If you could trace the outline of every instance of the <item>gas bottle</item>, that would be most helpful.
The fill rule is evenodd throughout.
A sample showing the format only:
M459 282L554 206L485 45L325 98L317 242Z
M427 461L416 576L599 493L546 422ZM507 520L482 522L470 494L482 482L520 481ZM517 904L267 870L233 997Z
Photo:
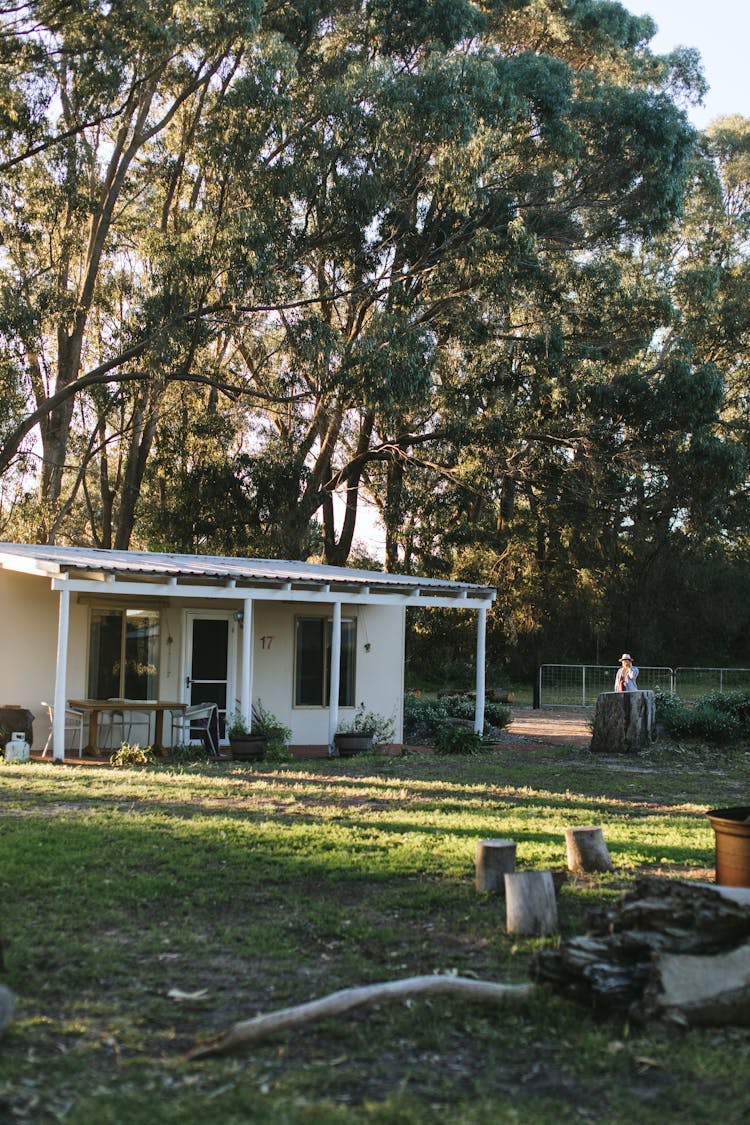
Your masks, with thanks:
M10 739L7 743L5 749L5 762L21 762L29 760L30 752L30 745L25 738L25 732L13 732Z

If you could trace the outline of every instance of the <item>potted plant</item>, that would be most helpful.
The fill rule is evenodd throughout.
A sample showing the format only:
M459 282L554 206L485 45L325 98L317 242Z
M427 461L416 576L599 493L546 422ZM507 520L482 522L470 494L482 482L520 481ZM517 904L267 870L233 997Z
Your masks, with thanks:
M256 736L265 740L267 750L277 752L283 756L284 751L291 739L292 733L291 729L283 723L274 715L263 707L262 703L258 702L252 706L252 730L251 737Z
M252 729L249 729L243 715L237 711L231 716L227 729L227 736L229 740L233 760L243 760L252 761L263 760L271 747L283 748L291 738L291 730L259 703L252 706Z
M346 757L360 752L372 750L375 745L384 744L392 738L394 727L394 721L376 712L366 710L363 702L357 708L351 720L340 722L334 737L334 746L339 756Z
M265 755L267 744L267 740L250 730L244 717L241 712L235 711L230 718L226 730L233 760L244 761L262 760Z

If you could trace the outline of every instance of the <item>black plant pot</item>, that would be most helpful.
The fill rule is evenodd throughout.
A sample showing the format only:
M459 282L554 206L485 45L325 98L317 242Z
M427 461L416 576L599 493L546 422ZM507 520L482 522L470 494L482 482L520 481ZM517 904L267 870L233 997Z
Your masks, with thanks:
M352 756L355 754L372 750L374 742L374 736L365 734L350 734L338 733L334 735L334 745L340 757L345 757Z
M265 758L270 740L266 736L258 735L245 735L247 736L229 737L232 759L238 761L261 761Z

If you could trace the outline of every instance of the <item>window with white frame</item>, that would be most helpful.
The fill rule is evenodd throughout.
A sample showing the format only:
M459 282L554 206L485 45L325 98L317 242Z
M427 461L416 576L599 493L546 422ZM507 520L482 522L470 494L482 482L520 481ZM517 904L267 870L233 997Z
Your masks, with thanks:
M91 609L89 639L88 695L94 699L158 699L158 665L160 618L159 611L136 608L110 609Z
M332 634L332 622L329 617L297 617L295 624L295 687L294 700L295 706L328 706L330 697L330 665ZM356 621L352 619L341 619L341 652L339 694L339 706L354 706L355 692L355 661Z

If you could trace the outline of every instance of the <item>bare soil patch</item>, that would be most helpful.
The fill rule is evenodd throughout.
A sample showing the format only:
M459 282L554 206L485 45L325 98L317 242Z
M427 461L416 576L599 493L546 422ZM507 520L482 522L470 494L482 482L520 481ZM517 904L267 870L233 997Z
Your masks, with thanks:
M590 708L578 707L542 709L533 709L513 706L512 711L512 718L506 732L514 737L514 741L520 738L533 742L551 745L567 745L580 749L587 749L591 740L591 730L588 724L593 714Z

